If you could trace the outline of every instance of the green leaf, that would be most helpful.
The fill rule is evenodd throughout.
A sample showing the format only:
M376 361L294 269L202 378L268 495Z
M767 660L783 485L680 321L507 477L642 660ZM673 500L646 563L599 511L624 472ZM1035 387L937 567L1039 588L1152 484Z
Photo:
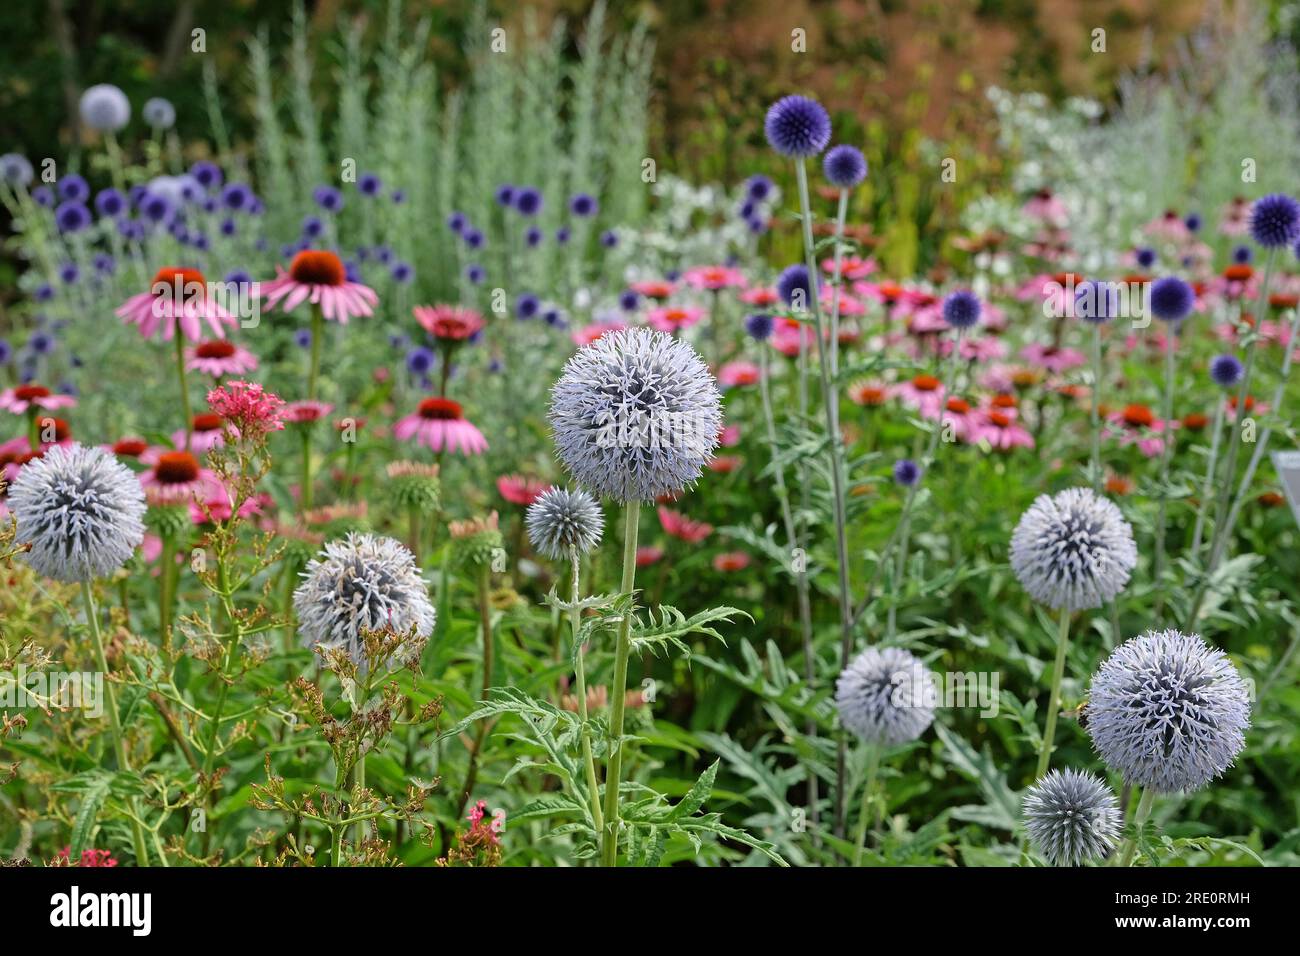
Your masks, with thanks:
M668 815L667 820L671 821L691 816L701 809L711 793L718 769L721 760L716 759L700 776L687 794L676 804Z
M112 777L107 774L96 774L87 784L81 793L81 802L73 823L70 842L69 859L74 862L80 860L82 853L89 845L99 812L111 789Z
M634 624L631 646L632 654L639 655L647 650L657 655L660 648L673 647L685 656L690 657L690 650L681 639L691 634L698 634L713 637L725 642L720 633L711 625L717 621L731 623L733 616L741 615L752 621L752 617L745 612L732 607L717 607L700 612L688 618L674 607L661 604L658 619L653 608L646 611L647 625Z

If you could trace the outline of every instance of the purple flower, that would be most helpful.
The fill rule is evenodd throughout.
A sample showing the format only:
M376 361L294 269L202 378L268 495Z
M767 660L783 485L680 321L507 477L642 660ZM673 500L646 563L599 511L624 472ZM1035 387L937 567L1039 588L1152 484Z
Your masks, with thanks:
M910 487L916 484L920 477L921 472L919 467L915 461L908 459L900 459L893 465L893 475L896 482L904 487Z
M1195 294L1190 285L1178 277L1169 276L1156 280L1150 287L1150 308L1155 317L1168 322L1181 321L1191 312L1195 301Z
M379 194L382 188L382 183L379 177L373 173L364 173L358 178L357 185L358 191L363 195L369 197L373 197Z
M569 206L571 212L575 215L581 217L589 217L597 213L599 206L598 202L593 196L584 193L580 193L575 195L570 199Z
M868 171L867 161L860 150L848 145L837 145L827 152L823 161L823 170L828 181L839 189L846 190L856 187L867 177Z
M1272 248L1290 245L1300 238L1300 203L1288 195L1278 193L1268 195L1256 201L1252 207L1249 226L1252 237L1256 243L1267 248Z
M817 101L798 95L792 95L781 98L773 104L766 115L764 127L766 137L772 148L782 155L798 158L813 156L822 152L828 144L831 134L831 121L826 111Z
M972 292L968 290L959 290L951 293L943 301L942 312L944 321L953 328L964 329L974 326L979 320L983 308L979 298Z
M78 201L70 201L61 202L55 212L55 221L60 231L66 233L75 233L89 226L91 222L91 214L85 205Z

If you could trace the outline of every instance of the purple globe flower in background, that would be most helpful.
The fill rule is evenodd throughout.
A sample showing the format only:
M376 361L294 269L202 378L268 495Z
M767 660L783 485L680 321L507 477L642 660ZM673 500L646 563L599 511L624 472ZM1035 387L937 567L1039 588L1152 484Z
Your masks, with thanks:
M194 163L189 170L190 176L205 189L212 189L220 186L223 181L223 175L219 166L209 161L201 160Z
M747 333L755 340L761 342L766 341L772 333L774 325L772 317L766 313L753 313L745 317L744 323Z
M516 317L523 320L527 320L536 317L540 309L541 304L539 298L535 295L531 293L523 293L516 299L515 310Z
M543 198L541 192L533 187L523 187L517 191L514 197L514 209L524 216L533 216L540 212L543 205Z
M540 244L543 238L544 234L540 228L536 226L531 226L525 231L524 238L526 246L530 248L535 248Z
M1149 269L1155 264L1157 257L1155 250L1149 247L1141 247L1135 251L1135 259L1138 265L1144 269Z
M453 233L459 235L465 230L467 224L467 220L464 214L459 212L452 212L447 218L446 223L449 230Z
M430 349L423 347L417 347L409 352L406 357L406 366L413 375L422 376L426 374L432 369L435 358L434 354Z
M633 312L638 308L639 302L639 296L634 290L628 289L622 292L619 297L619 305L622 310L628 312Z
M751 201L762 202L770 196L775 188L771 179L765 175L757 174L748 178L744 184L745 194Z
M563 245L567 244L570 238L570 230L566 227L561 227L556 230L555 237L557 244Z
M595 215L599 207L598 201L593 196L584 193L580 193L575 195L570 199L569 206L571 212L575 215L581 217L589 217Z
M13 186L25 188L34 180L34 170L29 160L23 155L16 153L7 153L0 156L0 181Z
M62 200L81 202L86 201L90 195L90 188L86 180L80 175L73 173L65 176L58 180L57 185L58 197Z
M382 182L376 174L372 173L364 173L357 179L357 189L364 196L373 198L381 192L382 188Z
M495 189L494 199L497 204L502 207L510 207L514 201L515 193L515 186L508 184L502 184Z
M1278 193L1265 196L1255 202L1251 211L1249 225L1251 235L1255 242L1267 248L1273 248L1290 245L1300 239L1300 203L1290 196Z
M96 195L94 203L96 210L101 216L116 217L124 212L127 205L126 198L117 189L109 187L101 191Z
M53 206L55 202L55 198L54 191L47 186L38 186L32 192L32 198L38 205L48 209Z
M828 182L842 190L852 189L864 181L868 174L868 164L861 151L851 145L838 145L828 151L823 160L823 170Z
M471 264L466 267L465 274L469 282L476 285L482 283L485 277L485 272L482 266L475 264Z
M1232 354L1222 354L1212 359L1209 365L1209 373L1212 380L1221 387L1228 388L1238 384L1244 375L1244 368L1241 362Z
M221 201L226 208L233 211L248 209L252 206L253 196L252 190L246 185L241 183L231 183L222 190Z
M608 249L616 247L618 243L618 235L612 230L605 230L600 234L599 241L601 246Z
M85 205L77 201L65 201L58 206L55 212L55 221L61 233L75 233L89 226L92 220L91 214Z
M773 104L766 115L764 129L767 140L774 150L783 155L798 158L813 156L822 152L828 144L831 134L831 121L826 111L817 101L798 95L792 95L781 98Z
M323 185L315 188L312 194L313 201L322 209L331 213L338 213L344 206L344 201L341 193L331 186Z
M1243 245L1237 245L1232 252L1232 261L1237 264L1250 264L1253 260L1253 251L1249 246Z
M812 292L808 268L800 263L786 267L777 279L776 288L779 295L785 303L798 311L808 311L812 304Z
M463 235L463 239L470 248L475 249L481 248L484 243L484 237L482 232L474 228L468 228Z
M129 121L131 112L130 102L122 90L111 84L97 84L88 88L83 92L79 102L79 112L83 123L89 128L98 132L113 133L125 127Z
M413 267L410 263L399 261L392 266L390 273L393 279L400 284L406 284L412 281L415 275Z
M1195 293L1191 286L1181 278L1169 276L1154 281L1150 289L1150 308L1155 317L1167 322L1181 321L1189 315L1195 303Z
M299 347L305 349L310 347L312 342L312 331L307 328L303 328L296 331L294 338L295 344Z
M1197 232L1201 229L1203 222L1202 217L1196 213L1190 213L1184 220L1184 224L1188 231L1193 233Z
M1074 306L1074 316L1097 325L1109 321L1119 314L1119 289L1114 286L1086 280L1076 287Z
M943 301L942 312L944 321L953 328L964 329L974 326L979 320L982 310L981 300L971 290L958 290L949 294Z
M900 459L893 465L893 476L895 481L902 486L910 487L916 484L920 477L921 471L916 462L910 459Z

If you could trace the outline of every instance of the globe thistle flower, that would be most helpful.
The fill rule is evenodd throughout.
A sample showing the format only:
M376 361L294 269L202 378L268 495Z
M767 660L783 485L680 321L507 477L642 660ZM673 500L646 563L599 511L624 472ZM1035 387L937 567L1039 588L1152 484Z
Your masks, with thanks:
M361 175L357 181L357 190L364 196L372 198L378 196L382 190L382 180L377 174L368 172Z
M675 494L698 479L716 447L722 423L720 396L713 377L693 347L665 332L637 328L607 333L572 356L553 389L549 417L559 458L580 484L600 495L607 495L620 502L652 500L660 495Z
M981 300L970 290L959 290L951 293L943 300L942 309L942 315L945 322L953 328L964 329L974 326L979 320L982 309Z
M1037 852L1054 866L1076 866L1088 860L1104 857L1115 845L1122 830L1122 818L1115 795L1103 780L1092 774L1069 769L1051 771L1028 790L1023 801L1023 814L1030 841Z
M12 186L25 188L34 180L34 170L30 162L25 156L15 153L7 153L0 156L0 181Z
M441 499L440 470L438 465L404 460L389 463L385 470L388 481L384 487L385 494L395 507L404 510L416 510L422 512L432 512L438 509Z
M536 317L541 308L541 301L537 296L531 293L523 293L517 297L515 305L515 312L517 319L528 320Z
M910 487L916 484L920 477L921 471L915 461L908 459L900 459L893 465L893 477L898 484L906 487Z
M1119 646L1094 674L1087 709L1087 726L1097 752L1108 767L1122 774L1128 782L1163 793L1198 790L1229 767L1244 746L1244 733L1250 723L1250 704L1247 685L1225 653L1206 644L1199 636L1170 630L1150 631Z
M1229 388L1238 384L1244 374L1244 367L1236 356L1229 354L1222 354L1212 359L1209 365L1209 373L1211 378L1215 383L1224 388Z
M599 242L602 247L608 249L615 248L618 244L618 234L613 230L603 230L599 237Z
M599 204L596 198L587 193L580 193L571 197L569 204L570 211L577 217L589 217L595 215L599 208Z
M553 487L542 493L528 508L525 521L530 543L536 551L552 559L559 559L587 553L599 545L603 532L604 517L602 509L594 497L580 489L575 490Z
M498 512L492 510L491 514L460 521L451 521L448 526L454 555L459 562L480 565L489 565L495 552L501 549L503 541L499 528Z
M299 638L307 648L344 648L357 665L364 666L364 632L384 630L398 635L413 631L418 638L427 638L433 630L437 614L429 599L426 584L410 551L393 538L353 532L342 539L327 543L320 555L310 561L302 574L303 581L294 592L293 603L299 622Z
M1131 528L1116 505L1087 488L1071 488L1052 496L1040 495L1021 518L1013 534L1010 547L1011 566L1019 581L1033 599L1054 609L1077 610L1097 607L1116 596L1126 585L1138 558Z
M835 701L842 725L869 744L896 746L919 738L933 721L934 711L931 703L933 688L931 674L922 662L907 650L895 647L877 648L872 646L855 658L837 679Z
M87 207L80 201L67 200L59 204L55 211L54 218L60 232L65 233L76 233L88 227L93 220Z
M76 444L51 446L42 456L29 460L9 489L8 506L17 519L17 539L32 546L22 559L41 575L65 582L83 582L102 577L122 566L144 539L145 496L135 475L106 450Z
M1270 194L1258 200L1253 204L1250 215L1249 230L1255 242L1268 249L1290 245L1300 238L1300 203L1286 194Z
M771 179L765 175L757 174L748 178L744 184L745 197L754 202L764 202L773 192L775 187Z
M151 128L157 130L168 130L174 126L176 118L176 111L171 102L162 97L155 97L146 101L142 109L142 117Z
M1076 287L1073 310L1076 317L1095 324L1105 323L1116 317L1120 311L1119 294L1118 288L1091 281L1084 281Z
M1156 280L1150 287L1150 308L1156 318L1169 322L1180 321L1190 314L1195 302L1195 293L1189 284L1177 277L1169 276Z
M1151 268L1155 263L1157 259L1157 254L1155 250L1149 247L1140 247L1135 252L1135 261L1140 268L1147 269Z
M533 187L522 187L514 194L514 207L522 216L535 216L541 211L543 204L543 198L541 192Z
M776 280L776 288L781 300L798 311L808 311L812 304L812 287L808 270L804 264L796 263L785 268Z
M823 160L823 170L827 180L834 186L843 190L851 189L857 186L867 177L868 171L867 161L859 149L848 145L838 145L828 151Z
M817 101L798 95L790 95L780 99L773 104L766 115L764 127L765 135L772 148L782 155L798 158L813 156L822 152L828 144L831 134L831 122L826 110Z
M126 126L130 119L131 109L129 100L121 89L111 84L97 84L84 91L79 102L79 113L84 124L92 130L103 133L113 133Z
M774 319L767 313L753 313L745 317L745 327L748 334L755 340L759 342L766 341L772 334L774 327Z
M94 202L95 209L101 216L110 217L115 217L122 214L127 209L127 199L116 189L111 187L100 191L96 196Z

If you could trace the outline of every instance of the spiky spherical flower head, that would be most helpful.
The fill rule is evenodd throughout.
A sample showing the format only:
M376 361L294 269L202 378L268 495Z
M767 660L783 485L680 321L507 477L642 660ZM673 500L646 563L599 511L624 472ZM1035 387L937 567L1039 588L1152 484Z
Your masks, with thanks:
M403 635L413 631L418 638L426 638L432 633L437 614L428 597L427 586L410 551L395 539L354 532L342 539L327 542L322 552L308 563L292 599L299 622L299 636L305 647L343 647L360 668L366 666L363 635L368 631L383 631Z
M766 313L754 313L746 316L744 322L747 333L755 340L759 342L766 341L772 334L774 327L774 319Z
M900 459L893 465L893 475L896 482L906 487L910 487L916 484L920 477L921 473L920 467L912 459Z
M142 109L142 116L147 124L152 128L158 130L165 130L170 129L174 126L176 118L176 112L172 102L160 97L148 99Z
M835 702L843 725L868 743L895 746L917 739L933 722L933 677L923 663L908 651L895 647L879 648L871 647L855 658L837 679Z
M944 320L949 326L959 329L966 329L975 325L979 320L982 310L982 305L979 297L969 290L958 290L951 293L943 300L942 313Z
M783 155L791 157L807 157L820 154L828 145L831 134L831 122L826 110L817 101L798 95L789 95L778 100L769 109L766 115L764 127L766 137L772 148Z
M389 463L386 467L387 483L384 490L390 501L399 509L408 511L435 512L440 504L440 477L438 465L401 460Z
M1169 322L1180 321L1190 314L1195 302L1195 292L1189 284L1180 278L1172 276L1157 279L1150 287L1150 308L1156 318Z
M1212 359L1209 365L1209 373L1212 380L1221 387L1229 388L1239 383L1244 374L1244 368L1240 360L1230 354L1222 354Z
M120 88L111 84L96 84L83 91L79 104L79 113L84 124L91 129L100 132L115 132L126 126L130 118L131 109L129 100Z
M1073 611L1102 605L1123 590L1138 559L1131 526L1114 503L1086 488L1072 488L1053 495L1040 495L1021 518L1011 538L1010 555L1012 570L1031 597L1051 608Z
M776 289L783 302L798 312L809 311L812 305L812 286L806 265L796 262L783 270L776 280Z
M848 145L837 145L828 151L823 160L823 171L828 181L834 186L840 189L852 189L864 181L868 173L868 162L859 149Z
M1148 632L1119 646L1094 674L1087 709L1087 725L1095 748L1107 766L1123 775L1125 781L1160 792L1195 791L1228 768L1244 746L1244 734L1250 723L1250 699L1247 685L1225 653L1206 644L1199 636L1168 630Z
M1249 224L1250 233L1255 242L1267 248L1287 246L1300 239L1300 203L1290 196L1283 194L1270 194L1256 201L1252 207Z
M546 491L527 508L526 525L530 542L537 551L554 560L587 553L598 545L602 537L604 520L603 511L594 497L584 491L552 487Z
M693 346L666 333L641 327L607 333L572 356L553 389L549 417L559 459L582 487L620 502L650 501L662 495L675 495L698 479L713 456L722 422L720 396L715 380Z
M144 491L137 477L108 451L75 443L67 446L57 445L25 465L9 489L8 506L17 519L16 538L32 547L22 558L40 574L63 582L83 582L106 576L128 561L145 536L142 518L146 509Z
M1114 846L1122 830L1122 819L1115 794L1100 777L1071 769L1050 771L1026 792L1022 807L1025 824L1030 840L1037 852L1053 865L1074 866L1089 860L1104 857Z

